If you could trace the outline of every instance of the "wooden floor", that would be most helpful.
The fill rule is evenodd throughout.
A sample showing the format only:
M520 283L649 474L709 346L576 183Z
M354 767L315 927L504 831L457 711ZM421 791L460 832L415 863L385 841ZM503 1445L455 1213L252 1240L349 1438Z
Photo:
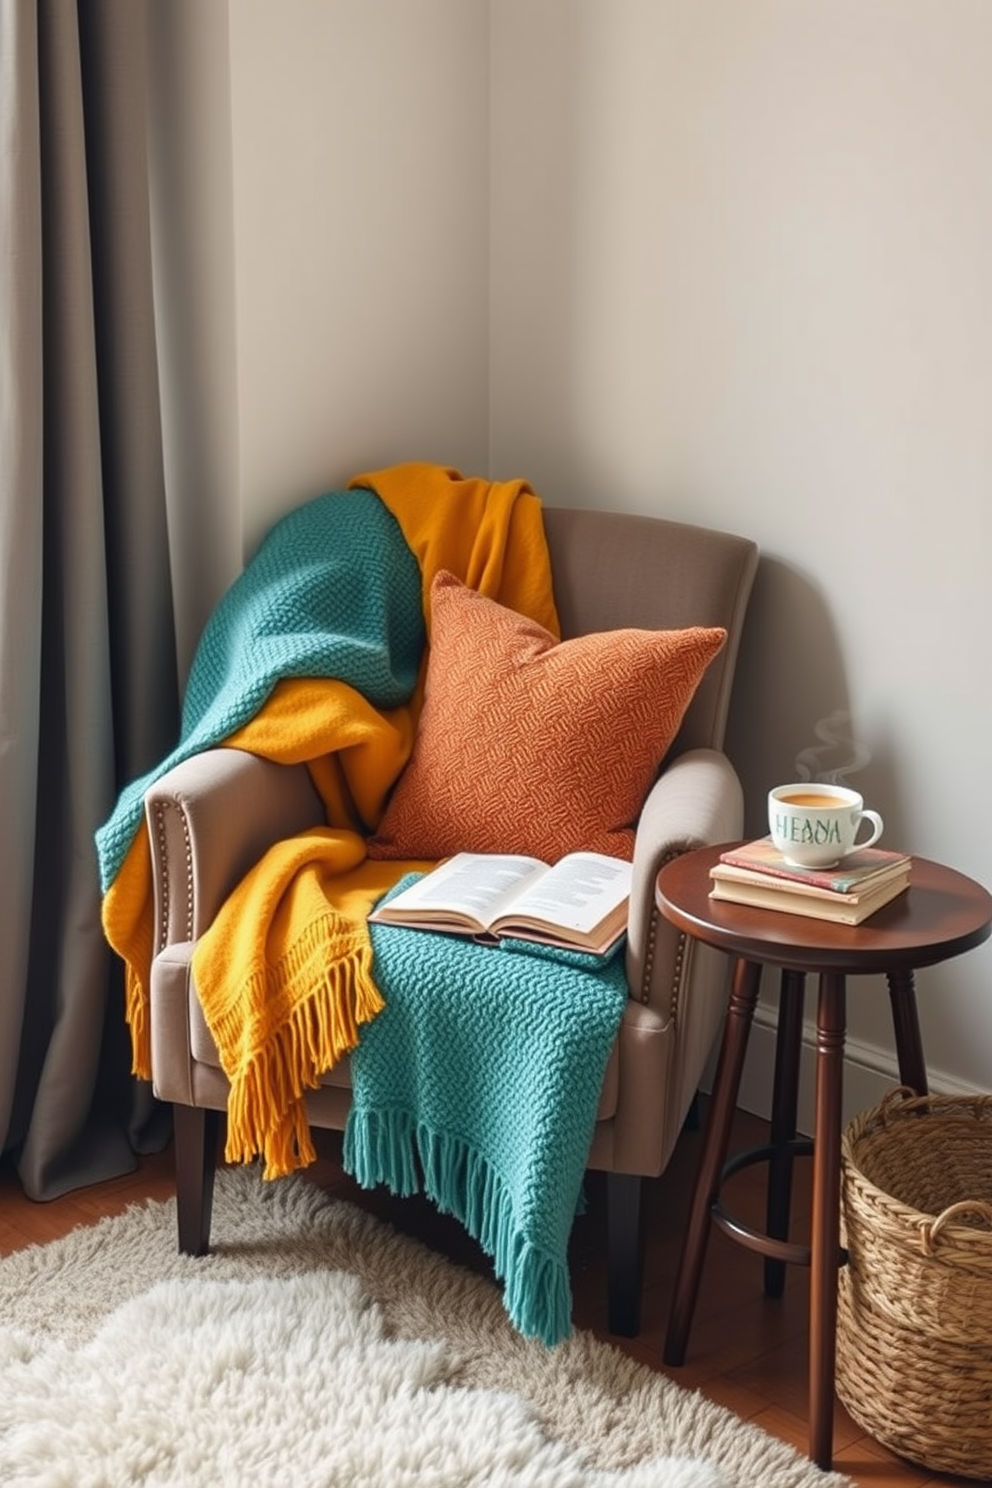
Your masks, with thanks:
M762 1296L762 1259L713 1232L686 1361L683 1367L665 1371L680 1384L695 1389L805 1452L807 1443L806 1411L807 1271L789 1267L784 1298L773 1301ZM670 1290L700 1138L699 1131L686 1130L665 1176L647 1186L645 1287L640 1337L631 1341L612 1338L605 1330L606 1290L604 1185L600 1176L589 1176L587 1212L576 1221L571 1251L575 1323L616 1344L651 1369L662 1370L661 1353ZM41 1205L25 1199L9 1167L0 1167L0 1256L56 1237L146 1197L165 1198L173 1192L171 1150L143 1161L137 1173ZM320 1133L321 1157L309 1176L333 1193L369 1209L463 1265L487 1273L488 1262L458 1224L439 1215L426 1200L395 1200L387 1192L363 1193L339 1170L339 1137ZM969 1481L928 1472L897 1459L863 1433L838 1402L835 1417L835 1466L864 1488L910 1488ZM723 1195L735 1214L760 1226L764 1196L764 1170L758 1165L737 1175ZM737 1114L732 1150L766 1140L766 1124L744 1113ZM797 1236L808 1215L807 1163L799 1164L796 1205Z

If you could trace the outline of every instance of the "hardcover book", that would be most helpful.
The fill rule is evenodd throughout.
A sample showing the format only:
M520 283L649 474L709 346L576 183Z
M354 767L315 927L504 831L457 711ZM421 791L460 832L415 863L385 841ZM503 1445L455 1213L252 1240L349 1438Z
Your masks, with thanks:
M790 864L774 846L769 836L726 850L712 870L713 878L762 884L772 879L803 889L846 895L857 893L906 874L911 866L911 857L906 853L874 847L856 850L833 868L806 868Z
M713 878L710 897L714 899L853 926L859 925L878 910L905 891L909 884L909 869L903 873L890 876L859 892L832 892L808 886L791 884L768 876L764 882Z
M713 878L708 897L740 905L750 905L758 909L776 909L780 914L805 915L812 920L833 920L836 925L857 926L909 887L909 867L896 873L877 878L860 890L839 893L805 884L796 884L768 875L760 882L756 875L745 878Z

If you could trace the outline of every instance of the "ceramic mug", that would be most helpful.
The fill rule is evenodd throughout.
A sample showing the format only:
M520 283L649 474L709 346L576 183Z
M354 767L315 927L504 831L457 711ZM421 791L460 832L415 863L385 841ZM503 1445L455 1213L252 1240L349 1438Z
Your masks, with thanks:
M799 783L777 786L769 792L768 803L769 828L774 846L791 865L809 868L832 867L853 851L867 847L878 841L883 829L883 820L877 812L865 809L862 796L851 788L815 782ZM859 829L864 821L872 828L870 836L857 840Z

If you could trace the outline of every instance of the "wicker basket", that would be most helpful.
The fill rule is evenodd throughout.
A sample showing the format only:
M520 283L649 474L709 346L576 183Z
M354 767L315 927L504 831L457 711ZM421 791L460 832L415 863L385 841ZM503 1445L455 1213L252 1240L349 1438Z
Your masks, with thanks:
M992 1480L992 1095L967 1098L921 1097L901 1086L847 1127L842 1144L842 1241L849 1250L849 1264L840 1270L838 1303L837 1392L850 1414L867 1432L899 1455L938 1471Z

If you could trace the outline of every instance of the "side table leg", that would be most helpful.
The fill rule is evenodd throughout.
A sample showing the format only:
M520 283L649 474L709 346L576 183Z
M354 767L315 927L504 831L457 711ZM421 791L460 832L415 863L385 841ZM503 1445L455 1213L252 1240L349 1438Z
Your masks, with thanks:
M809 1370L809 1437L811 1458L825 1471L831 1468L836 1348L837 1288L839 1261L840 1175L843 1063L846 1017L846 987L843 973L821 973L818 1004L816 1087L811 1241Z
M760 983L760 964L738 960L734 967L731 992L706 1129L674 1290L663 1356L668 1365L683 1364L708 1242L712 1205L718 1194L727 1151L746 1050Z
M805 973L787 969L781 974L770 1140L773 1149L769 1167L766 1219L766 1232L771 1237L784 1240L788 1238L793 1172L793 1152L790 1144L795 1141L797 1115L805 981ZM764 1287L766 1296L780 1298L784 1288L786 1262L766 1256L764 1263Z
M901 1083L910 1087L919 1095L928 1095L928 1083L918 1013L913 969L888 972L887 978Z

